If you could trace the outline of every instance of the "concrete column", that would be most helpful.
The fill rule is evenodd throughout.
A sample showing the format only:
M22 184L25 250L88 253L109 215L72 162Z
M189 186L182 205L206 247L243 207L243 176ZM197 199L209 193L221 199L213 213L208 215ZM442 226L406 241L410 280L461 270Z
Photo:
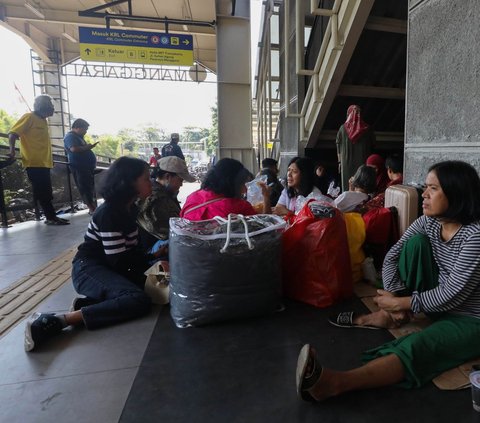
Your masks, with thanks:
M281 5L279 18L280 38L280 78L281 84L288 84L288 98L285 97L285 90L280 87L280 110L279 123L280 145L280 175L285 175L288 167L288 162L294 157L300 155L304 150L299 142L299 119L295 117L285 117L285 111L287 102L290 104L289 109L290 113L297 114L300 112L298 94L304 90L299 89L299 84L303 81L296 75L296 64L295 60L296 48L295 5L295 0L288 2L289 10L285 10L285 2ZM288 42L289 52L290 57L287 65L285 62L285 43ZM285 13L289 13L289 28L285 28Z
M49 123L51 140L53 145L58 146L63 148L63 141L64 135L69 131L70 125L69 119L68 90L66 77L61 74L60 67L58 64L44 63L40 65L41 79L43 82L42 92L51 96L55 107L55 112L53 116L48 119Z
M250 37L250 7L249 0L238 0L234 2L225 2L217 0L217 64L218 110L218 129L220 158L229 157L239 160L251 171L256 171L255 156L252 143L251 132L251 102ZM233 17L231 7L235 3L235 9Z
M478 74L479 70L480 52L477 47L480 34L480 2L476 0L409 0L407 67L407 85L405 139L405 175L404 179L407 183L424 181L428 167L437 162L450 159L462 160L470 163L480 171L480 117L477 112L480 93Z

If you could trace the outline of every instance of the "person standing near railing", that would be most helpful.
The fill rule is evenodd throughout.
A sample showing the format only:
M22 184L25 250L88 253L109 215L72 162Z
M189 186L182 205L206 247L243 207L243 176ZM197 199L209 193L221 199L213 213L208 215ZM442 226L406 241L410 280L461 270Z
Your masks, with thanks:
M60 218L56 215L52 202L53 198L53 193L51 181L50 170L53 166L52 147L48 127L47 118L53 115L55 109L50 96L46 95L40 95L34 99L34 111L24 114L14 125L8 134L10 147L9 158L15 158L15 143L20 138L20 149L22 164L32 185L34 200L39 202L42 208L46 218L45 223L49 225L66 225L70 223L68 220Z
M83 139L89 128L89 123L83 119L76 119L72 125L72 130L65 135L64 144L68 157L69 165L79 192L82 198L89 210L89 214L93 214L97 206L95 196L94 177L94 173L96 165L96 157L92 150L98 143L89 144Z
M181 148L178 144L179 142L179 134L177 133L172 133L171 135L171 139L170 143L167 144L162 147L161 156L163 157L172 156L176 156L183 160L185 160L185 158Z

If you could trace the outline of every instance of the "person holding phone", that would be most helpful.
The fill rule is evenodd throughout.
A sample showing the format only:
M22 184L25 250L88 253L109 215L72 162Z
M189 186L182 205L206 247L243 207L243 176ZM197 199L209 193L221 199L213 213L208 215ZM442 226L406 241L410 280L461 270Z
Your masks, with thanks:
M67 153L70 169L75 181L77 187L82 199L89 209L89 214L93 214L97 206L95 193L94 180L94 173L96 166L96 157L92 150L98 143L89 144L85 141L84 137L87 132L89 127L89 123L82 119L77 119L73 122L71 131L67 133L64 139L64 145Z

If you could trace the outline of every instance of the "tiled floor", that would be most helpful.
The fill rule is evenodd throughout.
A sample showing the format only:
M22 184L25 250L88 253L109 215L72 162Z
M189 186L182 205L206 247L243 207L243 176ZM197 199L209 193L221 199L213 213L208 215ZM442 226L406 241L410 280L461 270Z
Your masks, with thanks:
M362 423L419 421L430 422L480 422L480 414L472 410L469 391L441 392L431 384L421 389L411 391L389 388L349 394L314 406L297 400L294 379L296 357L302 344L308 341L316 346L321 362L330 367L345 369L360 364L360 352L392 338L388 331L343 330L327 325L326 315L344 309L365 310L363 304L356 298L327 310L322 310L294 302L288 302L286 311L258 318L213 325L202 328L177 329L171 320L168 307L157 308L147 317L120 325L91 332L84 329L69 330L38 351L25 353L23 347L23 321L0 339L0 422L166 422L349 422ZM0 233L0 273L4 287L81 241L88 219L87 214L72 215L72 225L65 227L50 227L35 222ZM67 283L38 307L43 311L66 311L74 294L71 283Z
M23 341L24 320L0 339L0 422L117 422L133 382L156 321L157 311L140 320L102 330L89 332L83 329L72 330L53 340L42 349L28 354L24 352ZM68 226L47 226L40 222L30 222L18 225L0 232L0 265L2 286L7 286L26 274L33 273L35 269L81 241L90 217L84 212L65 216L73 222ZM71 283L67 283L36 308L41 311L58 312L67 310L75 294Z

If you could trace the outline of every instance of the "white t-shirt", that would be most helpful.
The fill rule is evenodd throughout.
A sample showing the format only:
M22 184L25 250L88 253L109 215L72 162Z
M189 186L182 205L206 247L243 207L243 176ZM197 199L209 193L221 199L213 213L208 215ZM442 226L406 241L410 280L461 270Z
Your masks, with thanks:
M334 204L337 208L343 212L349 212L354 210L357 206L361 204L370 197L366 194L361 192L353 191L345 191L338 197L334 200Z
M298 196L292 197L294 198L289 198L287 192L286 187L282 192L278 201L277 204L285 206L288 210L293 212L298 211L295 206L297 201ZM323 195L317 187L313 187L312 191L306 198L307 200L312 198L318 201L323 201L332 202L331 198Z

